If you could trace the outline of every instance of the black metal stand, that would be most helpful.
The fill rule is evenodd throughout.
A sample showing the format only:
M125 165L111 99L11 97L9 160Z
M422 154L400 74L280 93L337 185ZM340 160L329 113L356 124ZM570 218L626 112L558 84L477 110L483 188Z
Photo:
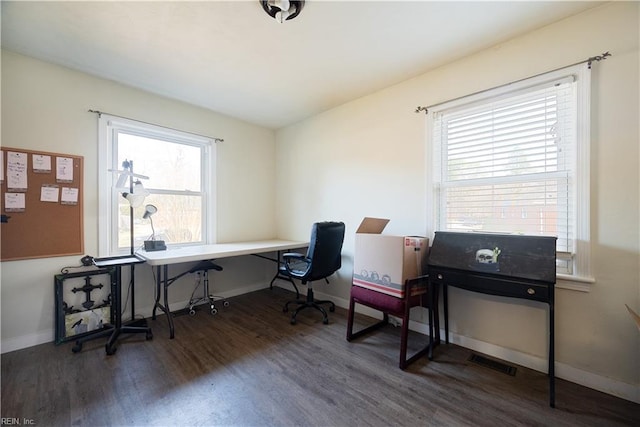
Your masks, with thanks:
M111 285L112 287L113 303L112 308L115 312L115 323L109 339L105 347L107 355L114 355L117 349L115 344L122 333L145 333L145 337L148 341L153 338L152 329L146 325L146 319L135 319L134 284L135 264L145 262L134 255L129 256L94 259L95 266L104 267L111 266L115 268L115 274L112 279ZM131 321L126 324L122 322L122 266L130 266L132 286L131 295Z

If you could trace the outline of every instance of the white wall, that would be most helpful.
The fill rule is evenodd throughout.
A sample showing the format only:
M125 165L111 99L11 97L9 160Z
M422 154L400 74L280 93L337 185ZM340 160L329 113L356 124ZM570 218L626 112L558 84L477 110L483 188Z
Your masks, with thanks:
M611 3L531 33L277 131L277 189L277 202L276 206L279 236L298 240L308 234L308 224L317 220L343 220L347 225L343 268L339 279L326 287L326 292L346 301L348 297L355 230L364 216L390 217L387 234L425 234L426 228L425 178L429 168L425 163L425 115L413 113L416 106L433 104L565 66L608 51L614 56L593 66L592 77L592 267L596 280L588 292L563 289L556 290L556 355L558 376L640 402L640 335L623 304L640 309L639 122L639 11L637 2ZM547 306L450 289L450 327L456 342L545 372L546 356Z
M273 131L192 106L156 96L105 80L12 53L2 51L2 146L84 156L84 237L85 253L98 256L98 208L97 179L99 174L97 156L97 116L86 110L93 109L183 130L225 139L217 147L217 236L219 242L275 238L275 136ZM54 322L53 277L62 267L79 265L79 256L1 262L1 331L3 352L54 340ZM252 256L218 262L227 269L215 275L214 292L229 295L262 286L269 281L274 272L272 263ZM143 265L136 269L136 302L138 313L148 315L153 301L153 279L150 267ZM194 278L189 274L171 287L172 308L183 308L193 288ZM238 262L246 268L233 268ZM11 227L11 222L1 227ZM54 217L51 226L56 226Z

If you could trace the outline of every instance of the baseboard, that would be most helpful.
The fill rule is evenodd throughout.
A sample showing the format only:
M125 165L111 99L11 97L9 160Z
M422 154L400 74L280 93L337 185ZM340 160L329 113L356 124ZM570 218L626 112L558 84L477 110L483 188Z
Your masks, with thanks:
M0 353L2 354L46 343L51 343L53 346L53 342L55 335L54 329L43 331L33 334L14 338L2 339L0 346Z

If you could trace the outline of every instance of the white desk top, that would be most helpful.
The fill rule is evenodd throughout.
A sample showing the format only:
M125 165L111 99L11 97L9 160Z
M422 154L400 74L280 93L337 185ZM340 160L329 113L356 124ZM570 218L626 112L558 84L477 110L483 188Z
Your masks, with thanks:
M192 246L187 246L175 248L169 248L163 251L154 251L148 252L144 250L137 251L136 254L150 265L154 266L222 258L287 250L307 247L310 242L305 242L273 239L275 240L270 240L239 242Z

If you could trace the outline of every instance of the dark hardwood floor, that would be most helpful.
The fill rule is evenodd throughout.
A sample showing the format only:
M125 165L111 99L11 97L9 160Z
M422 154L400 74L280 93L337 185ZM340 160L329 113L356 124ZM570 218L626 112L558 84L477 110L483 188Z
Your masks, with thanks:
M513 376L470 362L471 351L454 345L441 345L436 348L434 360L421 359L403 372L398 367L399 329L391 326L351 343L346 342L346 311L339 308L330 315L330 325L323 325L319 312L307 311L300 314L296 325L291 325L280 308L293 293L277 289L260 291L230 299L231 305L212 317L204 307L193 317L186 315L176 316L176 339L170 340L165 316L149 322L153 329L154 339L146 342L143 334L129 335L120 341L116 355L106 356L103 338L88 342L80 353L72 354L70 342L59 346L46 344L5 354L1 358L1 417L18 418L24 426L30 420L37 426L155 425L326 426L510 426L516 425L587 426L640 425L640 405L557 379L557 407L553 409L548 406L548 382L545 375L519 366ZM412 334L411 339L425 339L422 335Z

